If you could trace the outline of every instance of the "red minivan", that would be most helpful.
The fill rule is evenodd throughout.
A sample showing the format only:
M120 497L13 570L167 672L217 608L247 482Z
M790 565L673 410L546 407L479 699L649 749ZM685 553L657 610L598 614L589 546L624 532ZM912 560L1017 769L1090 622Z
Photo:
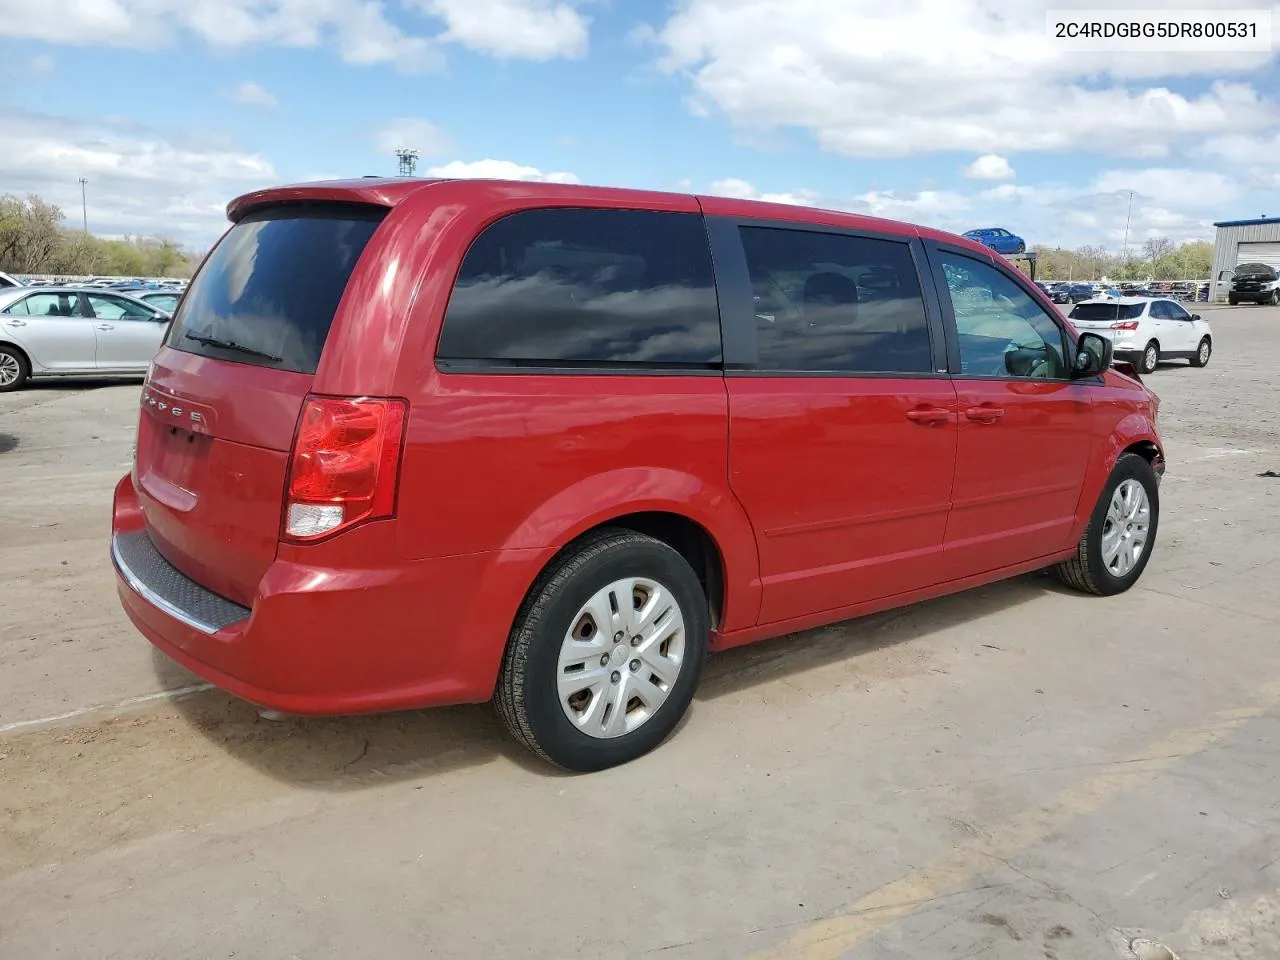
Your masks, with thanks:
M1051 567L1071 586L1099 595L1124 592L1142 573L1155 542L1164 459L1156 427L1158 400L1098 335L1076 333L1039 290L983 246L936 230L842 213L720 198L540 183L363 179L283 187L245 195L228 206L232 225L194 277L143 388L135 466L115 490L112 549L123 607L141 632L174 660L241 698L291 714L345 714L493 700L515 737L546 759L576 771L628 762L662 742L689 707L707 653Z

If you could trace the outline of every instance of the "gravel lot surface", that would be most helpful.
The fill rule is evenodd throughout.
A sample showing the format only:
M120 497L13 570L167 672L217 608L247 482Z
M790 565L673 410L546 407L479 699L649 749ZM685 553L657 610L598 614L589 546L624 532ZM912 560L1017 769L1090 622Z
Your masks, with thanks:
M120 613L107 554L110 491L130 461L139 384L43 384L0 399L0 959L151 958L653 957L658 958L1129 958L1131 938L1153 938L1185 958L1280 958L1280 477L1280 414L1280 308L1200 308L1213 321L1217 351L1206 370L1168 363L1147 379L1163 399L1161 423L1169 459L1158 542L1144 579L1130 594L1104 601L1072 594L1040 575L714 657L688 721L661 750L624 768L582 778L553 773L510 744L487 707L355 719L268 721L157 655Z

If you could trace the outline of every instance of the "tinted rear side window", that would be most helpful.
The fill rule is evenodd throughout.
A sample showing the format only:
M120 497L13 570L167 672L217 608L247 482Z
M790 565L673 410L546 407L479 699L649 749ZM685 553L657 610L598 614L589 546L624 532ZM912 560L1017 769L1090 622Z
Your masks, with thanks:
M474 242L464 258L447 310L436 356L442 363L492 361L535 366L621 364L633 366L710 366L721 361L721 337L708 240L700 214L607 209L536 209L513 214L490 225Z
M1143 305L1137 304L1085 303L1074 306L1069 315L1070 319L1089 321L1108 321L1136 319L1142 315Z
M932 370L930 336L923 297L913 257L907 243L848 235L768 227L742 227L741 232L753 293L759 354L757 366L761 370L890 373L926 373Z
M230 229L191 283L175 317L167 345L186 352L303 373L314 373L340 300L358 260L387 211L380 208L334 205L302 208L279 208L249 215Z

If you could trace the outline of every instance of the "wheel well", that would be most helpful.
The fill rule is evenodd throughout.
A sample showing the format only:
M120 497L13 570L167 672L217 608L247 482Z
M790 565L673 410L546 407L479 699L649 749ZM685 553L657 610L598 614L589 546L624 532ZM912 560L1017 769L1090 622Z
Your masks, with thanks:
M1158 457L1160 457L1160 452L1156 444L1150 441L1145 440L1133 444L1126 448L1122 453L1133 453L1143 457L1149 464L1153 464Z
M12 342L0 340L0 347L3 347L17 354L27 363L28 369L32 367L30 356L26 354L22 348Z
M620 527L652 537L665 543L683 556L698 576L708 600L711 625L714 630L722 616L724 596L724 568L720 551L713 537L702 525L681 515L667 512L640 512L613 518L581 534L586 536L602 528ZM562 553L576 543L577 539L566 546Z

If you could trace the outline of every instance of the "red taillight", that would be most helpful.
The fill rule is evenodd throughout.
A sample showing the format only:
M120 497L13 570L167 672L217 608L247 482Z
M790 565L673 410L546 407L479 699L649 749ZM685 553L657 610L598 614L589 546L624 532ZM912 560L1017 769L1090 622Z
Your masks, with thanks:
M407 403L397 399L309 397L304 402L291 458L285 505L284 538L302 542L317 539L364 521L394 515L400 454Z
M1122 322L1116 322L1110 325L1112 330L1127 331L1133 331L1138 329L1139 323L1136 321L1124 321Z

